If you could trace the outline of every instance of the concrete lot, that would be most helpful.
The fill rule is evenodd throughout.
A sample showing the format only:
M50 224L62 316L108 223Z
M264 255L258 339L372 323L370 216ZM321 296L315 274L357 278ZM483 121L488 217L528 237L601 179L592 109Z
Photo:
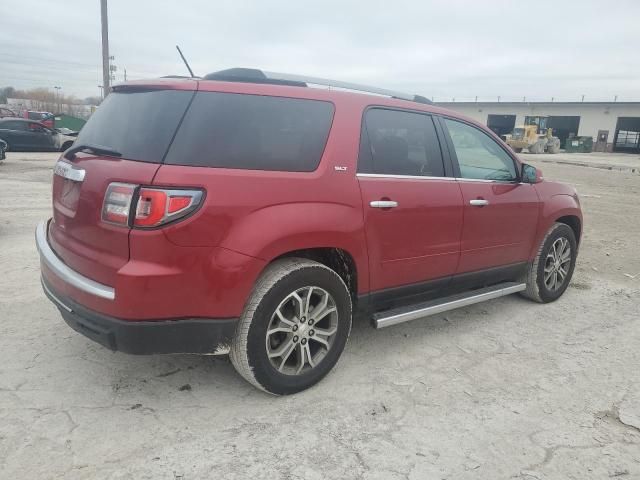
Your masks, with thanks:
M239 378L226 358L187 356L136 357L108 351L70 330L41 292L33 232L37 221L50 216L50 177L56 154L11 154L0 166L0 478L7 479L291 479L573 479L640 478L640 178L632 169L607 169L555 164L546 161L589 161L589 155L524 156L526 160L542 167L546 178L563 180L578 186L585 212L586 232L573 282L563 298L550 305L536 305L516 295L379 331L358 321L338 367L319 386L295 396L280 398L264 395ZM640 164L638 156L605 155L602 161L613 165Z

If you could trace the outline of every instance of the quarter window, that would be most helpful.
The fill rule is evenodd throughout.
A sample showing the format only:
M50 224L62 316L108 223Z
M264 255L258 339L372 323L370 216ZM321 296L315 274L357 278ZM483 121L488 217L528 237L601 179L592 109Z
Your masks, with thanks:
M279 97L211 92L198 92L182 123L165 160L167 164L261 170L301 172L314 171L319 165L330 130L334 111L333 104L324 101Z
M364 125L361 136L361 143L359 165L359 172L393 175L434 176L439 177L444 176L444 168L434 125L431 116L423 114L401 111L376 108L366 111Z
M503 181L513 181L517 179L515 164L511 157L487 134L476 128L461 122L444 119L454 147L460 171L461 178Z

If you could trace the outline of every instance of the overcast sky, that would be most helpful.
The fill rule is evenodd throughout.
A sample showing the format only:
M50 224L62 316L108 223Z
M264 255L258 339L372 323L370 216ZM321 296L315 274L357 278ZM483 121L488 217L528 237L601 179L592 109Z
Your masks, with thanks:
M122 80L124 66L130 79L187 73L174 48L179 43L197 75L237 66L331 78L422 94L439 100L508 99L547 100L578 100L583 93L587 100L640 100L640 0L582 1L555 0L399 1L281 1L277 0L249 1L184 0L180 2L156 0L109 0L110 49L118 68L117 80ZM23 88L62 86L64 92L82 97L98 95L101 82L100 0L24 0L3 5L0 26L0 86Z

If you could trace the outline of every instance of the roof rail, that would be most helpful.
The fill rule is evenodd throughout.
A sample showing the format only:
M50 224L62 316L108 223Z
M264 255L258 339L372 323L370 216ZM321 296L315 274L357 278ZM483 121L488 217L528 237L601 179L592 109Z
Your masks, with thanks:
M273 84L293 86L306 87L310 84L325 86L380 95L409 101L427 104L433 104L430 100L425 97L418 95L413 95L380 88L345 82L315 77L309 77L300 75L262 71L258 69L244 68L232 68L208 74L203 77L206 80L233 81L240 82Z
M195 77L190 76L178 75L167 75L159 77L162 78L181 79L198 79L201 77L193 76Z

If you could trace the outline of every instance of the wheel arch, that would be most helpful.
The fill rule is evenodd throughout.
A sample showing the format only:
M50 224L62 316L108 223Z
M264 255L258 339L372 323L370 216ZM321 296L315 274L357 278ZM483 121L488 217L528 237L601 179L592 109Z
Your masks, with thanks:
M556 223L562 223L568 225L573 231L576 236L576 241L579 246L583 228L583 220L580 206L575 195L567 193L560 193L548 195L548 190L554 189L559 185L551 182L547 185L543 181L540 185L539 195L541 193L542 209L535 241L533 242L529 258L533 260L542 241L551 227Z
M555 222L565 224L569 226L573 231L576 239L576 243L579 245L581 237L582 226L582 222L580 218L576 215L565 215L555 219Z
M294 250L284 253L272 259L267 266L277 260L284 258L304 258L315 261L324 265L336 272L342 278L350 292L354 306L357 301L358 293L358 268L353 255L346 250L341 248L329 247L319 247Z

